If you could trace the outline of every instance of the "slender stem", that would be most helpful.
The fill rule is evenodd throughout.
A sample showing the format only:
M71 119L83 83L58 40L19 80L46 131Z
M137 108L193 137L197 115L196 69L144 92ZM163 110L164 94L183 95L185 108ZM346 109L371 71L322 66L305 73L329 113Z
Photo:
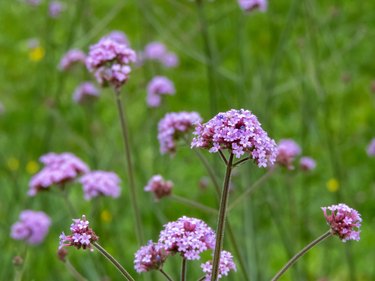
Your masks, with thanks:
M174 280L162 269L159 269L160 272L165 276L167 280L172 281Z
M222 159L226 165L228 165L228 161L225 156L221 150L219 150L219 153Z
M67 260L64 263L65 265L68 270L77 281L87 281L87 279L82 276L70 262L71 261Z
M226 213L229 195L229 186L232 169L233 159L233 153L231 153L229 159L227 167L226 172L221 198L219 210L218 224L216 232L216 240L214 254L212 272L211 281L216 281L218 277L219 265L220 259L220 255L222 247L223 242Z
M219 212L215 209L199 203L195 201L176 195L171 195L170 198L185 204L190 206L201 210L210 213L216 214Z
M241 164L247 161L247 160L251 159L251 157L247 157L243 159L238 161L233 164L233 167L236 167Z
M63 195L63 197L65 204L68 209L68 211L73 218L76 218L78 216L78 212L76 210L74 206L70 200L68 196L68 192L66 187L65 185L61 185L60 188Z
M187 261L184 257L182 261L181 274L181 281L185 281L186 279L186 273Z
M201 281L205 280L206 276L202 276L202 277L197 280L199 281Z
M271 281L275 281L279 279L294 263L308 251L313 247L332 235L331 230L328 231L316 239L306 246L299 252L288 261L284 266L271 280Z
M116 96L116 100L121 126L123 141L125 152L125 157L130 190L131 199L131 203L133 210L134 215L136 224L136 233L139 245L143 243L143 232L140 213L138 206L136 190L132 163L130 143L127 122L126 124L126 119L123 106L120 97L120 93L118 89L115 89Z
M131 275L127 272L117 260L113 257L101 246L96 242L93 242L92 244L95 248L99 250L99 252L109 260L119 271L125 278L126 280L130 281L134 281L134 280Z

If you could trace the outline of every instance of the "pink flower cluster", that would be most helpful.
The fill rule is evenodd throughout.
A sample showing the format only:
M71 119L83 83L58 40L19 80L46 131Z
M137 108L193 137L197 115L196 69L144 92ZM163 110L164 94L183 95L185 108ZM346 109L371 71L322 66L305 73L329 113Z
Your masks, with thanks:
M29 189L28 196L35 196L37 192L47 189L53 185L63 185L68 182L73 180L81 174L87 173L89 170L88 166L81 160L73 154L69 153L63 153L59 154L53 153L49 153L40 157L40 161L45 165L43 169L33 176L29 184Z
M373 138L367 148L367 152L368 156L375 156L375 138Z
M83 249L88 249L92 250L92 243L98 240L98 236L94 232L89 226L89 222L83 214L81 219L73 219L73 223L72 223L70 228L71 232L71 235L65 235L64 232L59 236L60 241L59 246L59 250L66 246L73 246L78 249L82 248Z
M39 211L26 210L20 213L19 219L16 223L12 225L11 230L11 237L16 240L25 240L29 244L38 244L42 242L47 234L50 226L51 225L51 221L48 215L43 212Z
M103 196L109 196L115 198L119 197L121 190L119 185L121 181L119 177L114 172L98 171L93 171L85 174L79 180L83 187L84 195L85 200L89 200L94 197Z
M163 76L156 76L148 83L147 88L147 103L149 107L157 107L160 105L161 101L161 95L174 95L175 93L175 88L173 82L167 78Z
M219 270L218 279L220 279L224 276L227 276L228 274L231 270L236 271L236 266L233 260L233 257L231 253L227 251L223 251L220 253L220 257ZM209 281L211 280L212 270L212 261L209 261L200 265L202 269L205 274L205 281Z
M158 138L160 145L160 150L162 154L170 153L171 154L175 153L176 149L176 141L182 136L192 129L195 123L199 122L202 120L199 114L195 112L178 112L174 113L167 113L160 121L158 125Z
M131 70L129 64L136 62L136 53L125 44L122 44L112 39L105 37L96 44L91 46L86 61L86 66L89 71L95 74L95 76L99 84L106 86L110 85L118 89L127 81Z
M306 157L301 157L300 162L300 169L303 171L310 171L315 169L316 165L316 163L314 159L304 156Z
M159 42L152 42L145 46L143 53L143 59L146 60L154 60L158 61L168 68L176 67L178 65L179 61L177 55L172 52L168 51L166 47L163 43Z
M220 150L228 149L232 153L238 158L239 158L246 153L250 155L252 159L256 162L259 167L265 167L273 165L276 159L276 144L267 134L262 128L256 116L247 110L232 110L220 113L206 123L197 125L194 134L196 135L191 144L191 148L195 147L208 149L212 153L218 152Z
M127 45L125 46L130 46L129 40L128 39L125 33L121 31L115 30L113 31L110 32L110 33L103 37L103 38L107 38L116 42L120 44Z
M161 269L168 255L167 251L164 249L162 245L158 243L154 243L150 240L147 245L140 248L135 254L135 258L134 262L135 270L139 273L143 272L147 272L151 270L156 270Z
M155 198L158 200L162 198L170 195L173 187L173 183L171 181L167 181L160 175L154 175L148 182L144 189L145 191L154 193Z
M215 248L215 233L209 226L199 219L183 216L176 221L167 223L164 227L160 234L158 243L162 245L165 250L173 254L178 253L184 258L188 260L196 260L200 258L199 254L206 250Z
M330 227L333 234L339 236L342 241L345 242L348 240L360 240L360 233L359 229L361 225L362 220L359 213L355 210L351 208L344 204L337 204L339 205L334 205L327 207L322 207L323 212L327 222ZM327 210L331 212L329 214Z
M296 157L301 153L301 149L297 143L294 140L290 139L282 139L278 144L278 148L277 146L278 151L277 158L277 162L279 165L287 167L290 171L294 169L293 162L295 158Z
M89 82L83 82L76 88L73 95L73 99L75 103L82 104L88 103L90 102L97 99L99 96L99 92L98 90L93 83Z
M258 9L263 12L267 10L267 0L238 0L238 2L241 8L246 11L248 12L253 10Z
M80 63L85 64L86 58L86 54L80 50L78 49L71 49L64 55L60 61L59 65L59 69L63 71L67 71L68 70L74 65L78 63Z

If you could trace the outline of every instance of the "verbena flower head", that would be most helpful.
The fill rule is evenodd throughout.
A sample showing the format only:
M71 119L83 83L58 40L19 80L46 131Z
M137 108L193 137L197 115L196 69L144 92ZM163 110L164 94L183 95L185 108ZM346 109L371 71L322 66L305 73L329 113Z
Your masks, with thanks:
M227 276L228 274L231 270L236 271L236 266L233 260L233 257L231 253L227 251L221 251L220 256L218 279L220 279L224 276ZM212 272L212 261L209 261L200 265L202 269L205 274L205 279L203 280L207 281L211 280Z
M290 170L294 169L293 162L296 156L298 156L301 152L301 150L299 146L294 140L290 139L282 139L278 144L278 148L277 146L278 151L277 158L277 163L288 168Z
M160 145L160 150L163 155L167 153L172 154L176 152L176 142L193 128L196 123L202 120L199 114L195 112L178 112L174 113L167 113L160 121L158 125L158 138Z
M155 60L159 60L161 58L167 53L167 49L165 45L163 43L154 41L150 43L145 46L143 54L145 59Z
M93 171L85 174L79 180L83 187L84 195L84 199L89 200L94 197L103 196L109 196L115 198L119 197L121 191L120 186L121 181L117 174L113 172L99 171Z
M81 219L73 219L73 223L72 223L70 228L71 234L66 236L64 232L59 236L60 241L59 244L59 249L60 249L66 246L73 246L78 249L82 248L83 249L88 249L92 250L92 243L98 240L98 236L94 232L89 226L89 222L83 214Z
M158 242L162 244L165 250L173 254L178 253L184 258L188 260L196 260L200 258L199 254L206 250L215 248L215 233L209 226L199 219L183 216L174 222L170 222L164 225L164 230L161 231Z
M29 183L29 189L28 196L35 196L37 192L47 189L53 185L62 185L75 179L81 174L87 173L89 170L88 166L81 160L77 157L71 153L63 153L59 154L53 153L49 153L40 157L40 161L45 165L44 168L32 177Z
M145 191L154 193L155 198L158 200L162 198L170 195L173 187L173 183L171 181L167 181L160 175L154 175L149 181L147 185L144 189Z
M331 229L332 234L339 236L342 241L345 242L348 240L360 240L360 233L359 229L361 225L362 220L359 213L355 210L351 208L344 204L337 204L339 205L334 205L327 207L322 207L323 212L327 222Z
M179 62L179 59L175 53L171 52L168 52L162 56L161 59L162 64L167 68L172 68L178 66Z
M240 6L243 10L248 11L248 12L253 10L258 9L263 12L267 10L267 0L238 0L238 2Z
M96 44L91 46L89 52L86 62L87 69L94 74L99 84L106 86L110 85L118 89L128 80L131 69L129 64L136 62L136 53L125 44L122 44L112 39L105 37Z
M63 10L63 8L64 8L62 3L58 1L51 1L49 5L49 16L52 18L58 18Z
M163 248L163 245L149 241L147 245L140 248L135 254L134 266L136 271L139 273L143 272L147 272L153 270L157 270L161 269L165 261L168 256L168 252Z
M301 157L300 162L300 168L304 171L310 171L315 169L316 168L316 164L315 160L310 157Z
M99 97L99 91L92 82L82 82L75 90L73 96L73 101L79 104L82 104L89 103L95 100Z
M80 63L85 64L86 56L86 54L80 50L78 49L71 49L64 55L60 61L59 65L59 69L65 71L69 69L74 65L78 63Z
M25 240L29 244L38 244L42 242L47 234L50 226L51 225L51 221L48 215L41 211L26 210L20 213L19 219L16 223L12 225L11 230L11 237L16 240Z
M191 144L192 149L194 147L209 149L209 152L214 153L219 151L228 149L238 158L245 154L249 154L251 158L255 161L259 167L266 167L274 164L276 157L276 146L275 141L268 137L267 133L262 129L261 125L256 116L249 111L241 109L237 110L232 109L226 112L222 112L217 115L206 123L197 125L194 134L195 136Z
M174 95L175 93L175 88L173 82L167 78L163 76L156 76L148 83L147 88L147 103L149 107L157 107L160 105L161 101L161 95Z
M129 40L124 32L117 30L113 30L115 31L112 31L107 35L103 38L107 38L112 40L120 44L127 45L125 46L130 46Z
M367 152L368 156L375 156L375 138L373 138L367 148Z

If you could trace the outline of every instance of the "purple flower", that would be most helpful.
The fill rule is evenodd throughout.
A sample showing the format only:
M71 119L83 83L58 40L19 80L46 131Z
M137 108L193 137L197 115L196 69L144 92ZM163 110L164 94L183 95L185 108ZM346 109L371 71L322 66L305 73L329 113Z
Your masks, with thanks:
M80 63L84 64L86 59L86 57L85 53L78 49L71 49L64 55L60 61L59 65L59 69L63 71L65 71L69 69L74 65L78 63Z
M179 253L184 258L188 260L195 260L200 258L199 254L206 250L211 249L215 246L215 233L209 226L199 219L183 216L183 217L174 222L170 222L164 225L164 230L161 231L158 242L163 245L165 250L172 253Z
M199 114L195 112L178 112L176 113L167 113L160 121L158 125L158 138L160 145L160 150L162 154L168 153L172 154L176 152L176 141L190 130L193 128L194 124L201 121L201 118Z
M61 2L57 1L51 1L49 5L49 16L52 18L58 18L63 10L63 6Z
M253 10L258 9L263 12L267 10L267 0L238 0L238 2L240 6L243 10L248 11L248 12Z
M110 85L118 89L128 80L131 69L129 64L136 62L136 53L126 45L113 40L109 38L103 38L96 44L91 46L86 62L87 69L94 74L99 84L106 86Z
M121 31L115 30L113 31L112 31L107 35L102 38L105 38L110 39L120 44L127 45L125 46L130 46L129 40L128 39L125 33Z
M278 148L277 146L278 151L277 158L277 163L288 168L289 170L293 170L294 169L293 162L296 156L298 156L301 152L301 150L299 146L294 140L290 139L282 139L278 144Z
M375 138L373 138L367 148L367 152L368 156L375 156Z
M161 101L161 95L174 95L175 93L175 88L173 82L167 78L163 76L156 76L148 83L147 88L147 103L149 107L157 107L160 105Z
M93 171L87 173L79 179L80 182L83 186L84 196L86 200L90 200L91 198L101 196L109 196L115 198L119 197L121 190L119 185L121 181L119 177L115 173L111 172L101 171Z
M73 219L73 222L70 227L71 233L70 235L66 235L63 231L59 237L60 242L59 245L59 250L66 246L73 246L78 249L82 248L83 249L88 249L92 250L92 246L91 244L99 239L95 233L89 226L89 222L83 214L81 219Z
M262 128L256 116L247 110L232 110L220 113L206 123L197 125L194 134L196 135L191 144L191 148L196 147L208 149L212 153L218 152L220 150L228 149L232 153L238 158L239 158L246 153L250 155L252 159L256 162L259 167L266 167L274 164L276 157L276 144L267 134Z
M26 210L20 213L19 219L16 223L12 225L11 230L11 237L16 240L25 240L29 244L38 244L42 242L47 234L52 221L50 219L44 212L38 211Z
M63 153L59 154L53 153L49 153L43 156L39 159L45 166L43 169L33 176L29 183L29 189L28 196L35 196L37 192L47 189L53 185L62 185L73 180L81 174L86 173L90 170L85 163L73 154L69 153Z
M135 254L135 258L134 263L135 269L138 273L145 272L152 270L158 270L162 268L163 264L168 256L168 252L164 249L162 245L158 243L154 243L150 240L147 245L140 248Z
M76 88L73 95L73 99L75 103L82 104L89 103L95 100L99 97L99 92L98 90L93 83L89 82L83 82Z
M167 53L167 49L165 45L163 43L159 42L151 42L145 46L143 54L145 59L155 60L159 60L161 58Z
M310 157L301 157L300 162L300 166L301 170L306 171L314 170L316 166L316 164L315 160Z
M334 205L327 207L322 207L323 212L327 222L331 229L332 234L339 236L342 241L345 242L348 240L360 240L360 233L359 229L361 225L362 220L359 213L355 210L351 208L344 204L337 204L339 205ZM327 214L327 210L329 210L331 214Z
M233 257L231 253L227 251L221 251L220 256L219 270L218 279L220 279L224 276L227 276L228 274L231 270L236 271L236 266L233 260ZM204 280L207 281L211 280L212 270L212 261L209 261L200 265L203 271L206 275Z
M176 54L171 52L168 52L162 56L160 60L164 66L168 68L172 68L178 66L179 62L179 60Z
M148 182L147 186L145 186L144 190L148 192L153 192L156 199L158 200L162 198L170 195L173 187L173 183L171 181L167 181L160 175L154 175Z

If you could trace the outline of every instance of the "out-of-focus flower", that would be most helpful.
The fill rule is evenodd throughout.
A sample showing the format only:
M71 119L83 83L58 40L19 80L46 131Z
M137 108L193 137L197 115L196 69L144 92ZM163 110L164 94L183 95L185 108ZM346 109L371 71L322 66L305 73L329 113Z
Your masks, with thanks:
M51 222L50 218L44 212L40 211L26 210L20 213L19 219L16 223L12 225L11 230L11 237L16 240L25 240L29 244L40 244L44 239L48 232Z
M33 6L37 6L40 5L41 1L42 0L25 0L26 3Z
M277 150L278 150L277 158L277 162L279 165L284 166L290 170L294 170L293 162L296 156L298 156L301 152L301 150L299 146L294 140L290 139L282 139L278 144Z
M111 85L118 90L128 79L131 71L130 63L134 63L136 60L136 53L125 44L121 44L109 38L103 38L96 44L91 46L86 62L87 69L94 74L99 84L103 86Z
M154 175L148 182L147 186L145 186L144 190L148 192L152 192L157 200L170 195L173 187L173 182L171 181L167 181L160 175Z
M178 66L179 62L179 60L176 54L171 52L167 52L164 56L161 57L161 61L165 67L170 68L172 68Z
M59 248L61 249L58 249L57 253L57 257L63 262L67 261L66 260L66 256L68 255L68 251L64 248Z
M68 70L74 65L80 63L85 64L86 56L86 54L82 51L78 49L71 49L65 54L64 55L60 61L59 65L59 69L63 71L67 71Z
M212 153L227 149L238 158L245 154L249 155L259 167L263 167L272 166L276 159L277 151L275 141L268 137L268 134L262 129L261 125L256 116L247 110L235 110L233 109L226 112L222 112L217 115L206 123L197 125L194 134L195 136L191 144L192 149L195 147L208 149Z
M101 220L106 223L108 223L112 221L112 214L107 210L103 210L100 215Z
M219 267L218 280L225 276L229 275L228 274L231 270L236 271L236 266L233 260L233 257L231 253L227 251L222 251L220 254L220 260ZM203 280L207 281L211 280L212 272L212 261L209 261L200 265L202 269L205 274L205 279Z
M14 157L11 157L7 159L6 163L9 170L13 172L17 171L19 169L20 163L18 159Z
M310 171L315 169L316 168L316 164L315 160L310 157L301 157L300 162L300 166L301 170L306 171Z
M373 138L367 148L367 152L368 156L375 156L375 138Z
M49 153L40 157L40 161L45 165L43 169L33 176L29 183L29 189L28 196L35 196L37 192L47 189L53 185L62 185L75 179L81 174L87 173L89 169L85 163L77 157L71 153L63 153L59 154L53 153Z
M79 104L84 104L89 103L95 100L99 97L99 91L92 82L83 82L76 88L73 94L73 101Z
M49 16L52 18L58 18L63 10L63 4L59 1L51 1L48 8L49 12Z
M41 45L37 45L36 47L30 48L28 54L30 61L34 62L38 62L43 59L43 58L45 54L45 50Z
M115 198L119 197L121 190L119 185L121 181L117 174L113 172L99 171L91 171L82 176L79 180L83 187L84 195L85 200L89 200L94 197L103 196L109 196Z
M82 215L82 219L73 219L73 223L72 223L70 228L71 232L71 235L65 235L63 231L59 238L60 242L59 245L59 249L60 249L66 246L73 246L78 249L82 248L83 249L88 249L92 250L92 243L98 240L99 238L95 233L89 226L89 221L87 220L85 215Z
M163 76L156 76L148 83L147 88L147 103L149 107L157 107L160 105L161 101L161 95L174 95L175 93L175 88L173 82L167 78Z
M253 10L258 9L263 12L265 12L267 9L267 0L238 0L238 2L241 8L246 11L248 12Z
M183 216L176 221L167 223L164 227L160 234L158 242L163 245L163 248L167 251L173 254L178 253L184 258L188 260L196 260L200 258L199 254L206 250L215 248L215 233L209 226L199 219Z
M158 61L168 68L172 68L177 66L179 62L178 58L176 54L168 50L166 46L163 43L155 41L150 43L146 45L143 52L142 53L142 61L147 60L154 60Z
M346 205L341 203L341 204L329 206L330 207L322 207L323 212L327 222L331 229L332 234L339 236L342 241L345 242L348 240L360 240L360 233L359 229L361 225L362 220L359 213L355 210L351 208ZM331 212L327 214L327 210Z
M163 245L149 241L147 245L140 248L135 254L134 266L136 271L139 273L143 272L147 272L151 270L158 270L162 268L163 264L168 256L168 252L163 248Z
M120 44L127 45L125 46L130 46L129 40L124 32L117 30L113 30L115 31L111 31L110 33L103 37L103 38L107 38L112 40Z
M339 189L339 183L337 179L333 178L332 178L328 180L326 185L329 192L337 192Z
M39 167L39 164L35 161L32 160L28 162L26 166L26 172L29 174L34 174L38 171Z
M163 155L167 153L172 154L176 152L176 141L182 137L189 131L193 128L194 124L202 120L199 114L195 112L178 112L174 113L168 113L159 121L158 128L158 138L160 145L160 150Z

